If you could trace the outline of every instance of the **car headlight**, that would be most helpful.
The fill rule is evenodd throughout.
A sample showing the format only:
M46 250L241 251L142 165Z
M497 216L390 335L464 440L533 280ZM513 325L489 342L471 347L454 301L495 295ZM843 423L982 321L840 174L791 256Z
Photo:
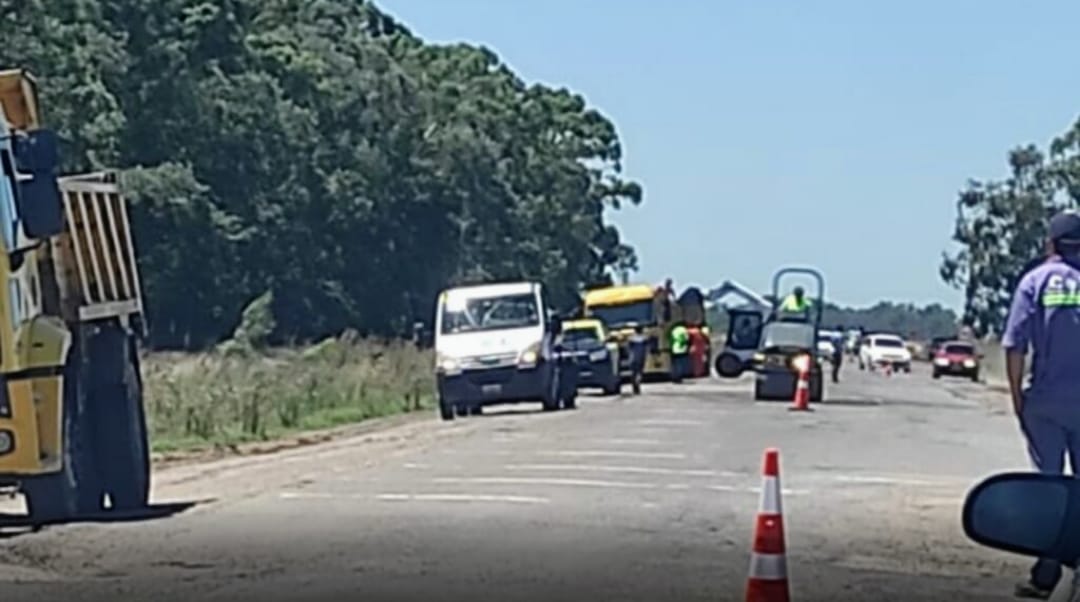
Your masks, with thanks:
M755 353L752 357L752 361L759 363L763 363L766 359L766 358L765 354L761 353Z
M598 362L605 361L608 357L608 352L606 349L594 351L589 354L589 358L591 362Z
M971 359L966 359L964 362L964 366L968 368L974 368L976 364L975 360Z
M940 358L935 358L934 363L937 365L942 366L946 366L950 363L949 362L947 358L942 358L938 357Z

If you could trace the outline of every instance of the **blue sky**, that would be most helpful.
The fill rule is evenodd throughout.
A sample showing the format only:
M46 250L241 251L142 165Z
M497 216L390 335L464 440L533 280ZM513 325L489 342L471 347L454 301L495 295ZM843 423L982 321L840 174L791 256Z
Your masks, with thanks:
M814 265L825 274L831 298L844 304L865 305L884 299L960 306L962 296L940 282L937 271L954 222L956 193L968 179L1005 176L1007 150L1021 143L1043 144L1069 127L1080 114L1080 75L1076 26L1080 21L1080 2L1065 0L1027 3L999 0L871 2L851 0L818 1L620 0L383 0L376 2L429 42L467 41L491 47L525 79L574 89L615 122L625 146L625 174L644 184L646 202L611 216L640 255L640 280L711 286L729 278L765 292L776 268L792 264Z

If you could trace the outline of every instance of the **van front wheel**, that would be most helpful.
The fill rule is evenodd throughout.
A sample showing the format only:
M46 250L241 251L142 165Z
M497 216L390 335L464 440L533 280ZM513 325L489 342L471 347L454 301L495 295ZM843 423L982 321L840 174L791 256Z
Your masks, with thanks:
M455 417L454 407L450 404L444 398L440 396L438 404L440 416L443 421L452 421Z

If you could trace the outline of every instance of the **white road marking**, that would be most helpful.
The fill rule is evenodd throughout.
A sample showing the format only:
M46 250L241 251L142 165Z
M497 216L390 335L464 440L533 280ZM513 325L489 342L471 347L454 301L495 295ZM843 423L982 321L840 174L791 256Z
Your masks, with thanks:
M326 493L308 492L282 492L278 495L282 499L332 499L336 498L351 497L346 495L338 495Z
M704 421L696 420L679 420L657 419L647 419L645 420L639 420L637 423L641 425L650 426L702 426L708 423Z
M458 494L380 494L375 497L382 501L419 501L442 502L482 502L528 504L549 504L551 499L543 497L502 495Z
M515 485L545 485L579 487L608 488L635 489L657 489L658 485L650 483L643 483L580 479L542 478L473 477L446 477L432 479L434 483L453 484L492 484Z
M682 469L673 469L654 467L623 466L576 464L510 464L504 466L504 469L512 471L557 471L598 472L684 476L708 477L727 476L740 476L733 473L722 471Z
M646 439L624 438L615 438L600 440L598 442L616 445L643 445L647 446L652 445L661 445L665 442L657 439Z
M614 457L637 458L666 459L685 459L687 455L679 453L660 453L638 452L618 451L596 450L562 450L558 451L539 452L543 455L548 455L572 457Z
M407 463L402 466L407 469L426 469L431 467L427 464L411 463Z
M500 502L526 504L545 504L550 503L550 499L545 497L506 495L464 494L410 494L386 493L373 496L378 500L385 501L421 501L444 502ZM367 494L347 493L342 494L311 492L282 492L279 496L283 499L370 499L371 495Z
M943 485L946 483L938 483L931 481L901 478L866 476L853 476L841 475L835 477L835 480L843 482L865 484L907 485L916 486L924 486Z

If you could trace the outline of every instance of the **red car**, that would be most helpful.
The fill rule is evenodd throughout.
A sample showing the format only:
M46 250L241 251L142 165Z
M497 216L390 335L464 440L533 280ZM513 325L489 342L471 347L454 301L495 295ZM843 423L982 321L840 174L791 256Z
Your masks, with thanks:
M967 377L977 382L979 377L980 357L975 348L971 343L960 341L950 341L942 344L938 347L933 360L933 378L937 379L944 375Z

